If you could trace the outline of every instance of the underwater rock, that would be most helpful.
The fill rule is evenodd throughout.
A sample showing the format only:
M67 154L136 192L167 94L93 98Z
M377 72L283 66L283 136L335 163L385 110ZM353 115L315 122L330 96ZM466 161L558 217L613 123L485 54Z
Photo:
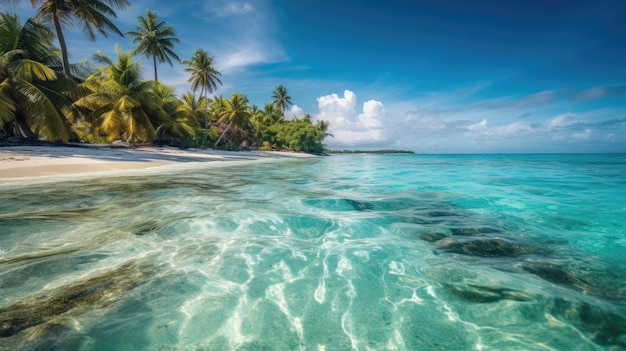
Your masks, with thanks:
M430 211L425 213L426 216L434 218L441 217L454 217L459 216L459 214L455 212L451 211Z
M560 266L556 264L545 262L536 262L524 262L521 266L523 270L527 272L535 275L547 281L554 283L558 285L569 286L574 286L574 281L569 273Z
M58 221L70 218L78 218L86 216L95 211L91 208L76 208L74 209L55 209L57 210L48 209L37 211L29 211L0 214L0 220L49 220Z
M549 313L561 320L565 320L572 324L579 326L592 335L592 340L598 344L604 346L616 346L622 349L626 348L626 317L618 315L612 311L605 310L601 307L592 305L586 302L581 303L563 299L556 299L553 307Z
M26 254L18 256L12 257L9 259L0 259L0 268L5 271L11 269L33 263L40 263L56 257L63 256L79 251L81 249L75 248L69 248L53 251L49 251L30 254Z
M434 242L443 239L447 237L445 234L441 233L421 233L423 234L419 234L419 238L422 240L429 242Z
M118 299L119 295L127 293L138 285L143 279L143 275L135 266L127 265L118 269L54 291L39 295L32 295L12 305L0 309L0 338L10 337L26 329L40 325L44 329L59 324L58 320L71 311L78 308L88 306L92 309L98 309L107 307Z
M158 229L158 225L155 223L149 223L145 226L143 226L139 229L135 231L134 230L134 234L138 236L142 236L153 233Z
M468 236L481 234L500 233L502 232L498 229L489 227L477 227L473 228L449 228L450 232L455 236Z
M546 252L538 247L517 243L510 242L499 238L487 238L464 240L455 240L450 237L435 242L438 248L449 252L467 255L483 257L494 257L509 256L509 257L528 254L545 254Z
M590 295L599 297L622 305L626 305L626 296L623 285L614 283L621 280L620 276L612 271L610 267L599 268L580 264L580 263L564 266L549 262L535 261L526 261L521 264L521 268L525 271L554 284L576 290L585 295Z
M531 296L523 292L504 288L496 288L473 285L467 285L459 286L452 284L446 284L445 286L447 291L458 298L468 301L480 303L490 303L503 300L524 301L530 301L532 300Z
M348 199L344 199L347 203L351 205L355 210L360 211L370 211L374 210L374 206L372 203L364 202Z

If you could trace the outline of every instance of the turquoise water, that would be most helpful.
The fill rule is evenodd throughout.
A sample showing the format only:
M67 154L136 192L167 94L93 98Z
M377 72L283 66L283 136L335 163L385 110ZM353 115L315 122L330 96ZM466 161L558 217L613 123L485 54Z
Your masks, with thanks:
M0 350L510 350L626 350L626 155L478 155L472 156L352 155L233 164L207 164L130 176L75 179L49 183L0 185Z

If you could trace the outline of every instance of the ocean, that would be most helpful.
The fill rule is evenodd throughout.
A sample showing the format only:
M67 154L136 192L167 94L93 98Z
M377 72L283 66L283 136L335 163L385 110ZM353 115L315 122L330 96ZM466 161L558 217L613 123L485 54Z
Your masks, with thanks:
M626 350L626 154L562 155L335 155L327 157L195 164L138 173L67 178L51 182L0 185L0 350L569 350Z

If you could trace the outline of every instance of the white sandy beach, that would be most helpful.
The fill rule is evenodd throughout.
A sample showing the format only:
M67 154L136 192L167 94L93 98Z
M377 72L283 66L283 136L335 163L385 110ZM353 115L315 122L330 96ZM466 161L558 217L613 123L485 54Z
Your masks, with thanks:
M81 145L80 147L66 146L20 146L0 147L0 184L13 182L25 179L45 179L56 176L85 174L97 172L138 170L171 165L178 163L226 161L257 160L265 158L304 157L313 157L307 154L280 152L234 152L194 149L183 150L169 147L139 147L135 148L115 147L108 145Z

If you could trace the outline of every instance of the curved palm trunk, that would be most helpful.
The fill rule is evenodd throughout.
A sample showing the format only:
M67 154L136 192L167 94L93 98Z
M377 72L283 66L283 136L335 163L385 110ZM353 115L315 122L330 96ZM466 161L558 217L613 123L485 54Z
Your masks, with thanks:
M156 56L153 56L153 60L154 70L155 81L159 82L158 81L157 68Z
M232 120L227 126L216 142L214 146L214 148L218 148L217 147L224 136L230 128L233 122Z
M68 54L66 42L64 37L59 19L57 15L53 13L52 17L55 28L59 42L60 47L62 55L62 59L63 71L67 78L71 78L69 59Z
M21 119L16 116L14 120L13 127L13 135L24 139L29 139L33 140L37 139L36 135L34 134L24 120Z
M205 127L203 139L203 147L206 147L207 136L208 132L208 107L206 103L207 99L206 95L204 101L205 102L204 121L204 127ZM206 94L206 90L205 87L202 87L201 94L201 96Z

